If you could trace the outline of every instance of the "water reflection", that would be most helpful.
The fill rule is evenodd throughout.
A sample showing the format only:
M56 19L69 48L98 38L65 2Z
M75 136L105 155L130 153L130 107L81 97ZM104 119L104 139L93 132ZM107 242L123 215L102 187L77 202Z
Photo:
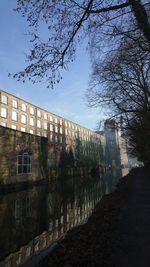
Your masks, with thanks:
M62 179L57 183L46 186L37 186L24 191L4 195L0 197L0 267L14 267L19 266L25 262L30 258L50 246L50 244L65 234L68 230L84 221L88 218L97 202L98 202L105 193L108 193L114 189L114 187L118 180L118 175L115 171L112 176L112 172L102 177L92 178L94 177L88 177L85 179L77 178L65 181Z

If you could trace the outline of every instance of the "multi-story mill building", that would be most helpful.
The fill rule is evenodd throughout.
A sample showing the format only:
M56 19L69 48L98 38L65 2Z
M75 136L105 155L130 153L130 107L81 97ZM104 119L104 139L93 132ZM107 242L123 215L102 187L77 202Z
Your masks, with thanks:
M94 132L73 122L61 117L41 108L34 105L22 99L8 93L0 89L0 125L4 127L10 128L14 130L24 132L29 134L48 138L49 154L50 158L49 163L50 165L59 162L60 155L63 145L66 150L72 149L74 156L78 158L76 154L80 152L80 157L85 156L93 158L98 156L100 152L99 149L101 142L105 142L101 136L101 135Z

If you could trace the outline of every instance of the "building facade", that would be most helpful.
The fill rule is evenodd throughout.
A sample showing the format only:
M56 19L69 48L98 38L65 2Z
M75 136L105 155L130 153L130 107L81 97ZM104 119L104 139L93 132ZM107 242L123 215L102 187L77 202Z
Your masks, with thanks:
M75 160L75 164L92 161L100 162L101 158L102 158L101 154L103 153L101 148L104 147L103 141L104 139L101 135L94 132L73 122L61 117L41 108L34 105L22 99L12 95L4 91L0 90L0 126L8 129L12 129L13 132L20 132L25 133L32 136L42 137L48 140L47 149L48 147L48 157L47 161L49 167L59 166L61 155L63 149L69 153L71 151ZM27 149L25 145L24 150Z
M71 155L74 161L73 166L87 166L91 163L104 164L108 165L121 166L122 161L127 162L126 148L122 144L124 143L118 133L118 127L114 120L107 120L104 125L104 132L95 132L55 114L34 105L4 91L0 90L0 147L1 145L0 158L1 162L7 162L9 157L9 143L12 156L14 153L15 167L14 175L21 175L21 169L22 167L22 174L30 174L31 172L30 164L25 167L25 161L30 161L31 157L36 163L36 164L32 164L32 170L37 176L41 176L37 170L41 169L41 164L40 160L42 156L42 162L50 168L59 166L64 163L65 153L67 153L67 157L71 154L67 164L71 164ZM39 160L39 165L34 172L34 167L38 163L35 158ZM1 172L8 173L8 169L4 172L4 164L1 168ZM22 165L19 170L19 158ZM7 144L7 151L5 151L5 144ZM21 146L17 145L21 142ZM62 155L63 157L63 163L62 160Z
M106 161L109 165L113 166L120 166L127 165L128 163L128 157L125 139L121 136L121 133L119 129L118 124L114 121L116 120L106 120L104 125L104 129L106 141Z

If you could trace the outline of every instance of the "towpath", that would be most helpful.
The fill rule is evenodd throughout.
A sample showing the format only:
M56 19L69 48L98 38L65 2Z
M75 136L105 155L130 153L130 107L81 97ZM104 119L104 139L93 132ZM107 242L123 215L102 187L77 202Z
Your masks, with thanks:
M56 249L39 264L40 267L56 266L75 267L99 267L97 266L106 267L150 267L150 174L149 176L141 169L136 169L128 177L123 179L116 191L103 197L101 201L96 207L93 213L86 224L75 228L68 232L64 240L62 240Z
M135 173L130 182L129 192L125 206L121 210L119 217L118 230L118 239L115 250L115 267L150 267L150 177L141 169L135 171Z

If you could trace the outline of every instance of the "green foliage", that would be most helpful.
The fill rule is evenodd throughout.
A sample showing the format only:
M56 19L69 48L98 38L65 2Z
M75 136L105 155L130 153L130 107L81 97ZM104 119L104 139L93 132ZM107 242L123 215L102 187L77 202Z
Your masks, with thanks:
M41 138L41 147L39 159L40 163L41 170L45 173L43 174L47 174L47 170L48 172L47 168L48 154L48 142L47 138Z
M74 157L73 152L71 148L72 147L70 147L68 155L68 162L70 167L73 167L74 165Z
M138 160L143 161L146 166L150 165L150 110L146 110L144 109L140 111L140 115L134 118L128 127L126 133L129 137L130 151L133 155L138 157Z
M84 166L96 166L99 162L103 162L104 158L102 146L103 145L95 143L91 140L83 140L83 139L79 137L79 132L76 139L76 155L77 165Z
M60 159L60 165L59 163L60 168L71 167L75 166L74 165L74 158L73 153L71 148L70 147L69 152L65 150L65 148L63 147L61 152Z

